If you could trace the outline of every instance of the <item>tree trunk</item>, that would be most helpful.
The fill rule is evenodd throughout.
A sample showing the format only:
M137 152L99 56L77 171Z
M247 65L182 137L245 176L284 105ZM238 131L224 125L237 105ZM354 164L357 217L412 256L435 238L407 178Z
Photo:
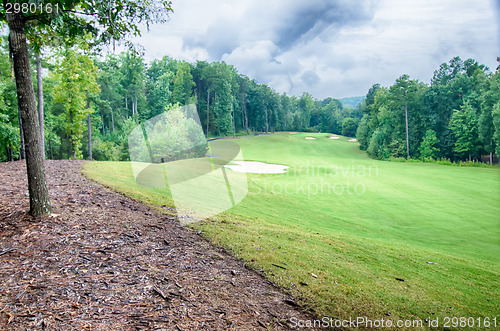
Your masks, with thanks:
M127 95L125 95L125 99L126 113L127 119L128 117L128 100Z
M114 116L112 108L111 111L111 131L114 132Z
M25 140L24 135L23 122L21 113L21 109L18 107L19 120L20 138L21 147L20 150L20 159L22 159L22 160L26 158L25 147Z
M13 161L12 148L10 147L6 147L7 157L7 161L9 162Z
M23 16L19 14L6 13L10 34L10 47L13 57L14 68L18 101L18 105L21 117L26 150L26 160L30 206L30 214L34 216L49 214L51 210L50 199L47 186L45 174L44 162L42 157L43 151L41 144L40 130L37 116L36 103L30 67L25 30L25 22Z
M270 133L268 131L269 126L268 123L268 111L267 106L265 106L265 110L266 122L266 134Z
M102 130L102 135L105 135L105 129L104 120L103 113L101 110L101 114Z
M49 143L50 155L51 160L55 159L54 158L53 155L53 151L50 137L49 139Z
M37 90L38 96L38 111L40 130L41 141L42 151L42 157L45 161L45 151L44 128L44 115L43 92L43 87L42 72L41 59L40 54L37 54L36 62L37 64L37 82L38 92Z
M138 115L138 105L137 96L135 96L135 107L134 107L135 109L135 113L137 117L137 121L139 120Z
M247 112L245 99L243 98L242 107L243 107L244 121L244 125L248 136L249 133L248 122L248 116Z
M491 138L490 141L490 165L493 165L493 142Z
M92 134L91 121L91 117L89 113L87 116L88 135L88 146L89 160L92 161Z
M407 105L405 102L405 112L406 130L406 136L407 154L407 159L411 158L410 157L409 140L408 122L408 116Z
M233 138L235 138L235 123L234 104L232 101L231 106L232 115L233 123Z
M207 88L207 113L206 130L206 134L208 140L209 124L209 104L210 102L209 91Z
M92 132L91 123L90 106L90 102L88 98L87 99L87 110L89 110L89 112L87 116L87 120L88 138L88 148L89 160L92 161Z
M117 112L119 115L121 119L123 124L125 124L125 120L118 108L116 108Z

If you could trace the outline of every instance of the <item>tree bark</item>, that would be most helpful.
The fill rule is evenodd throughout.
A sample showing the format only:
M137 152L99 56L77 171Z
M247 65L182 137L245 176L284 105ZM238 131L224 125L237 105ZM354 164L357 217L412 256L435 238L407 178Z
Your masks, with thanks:
M117 112L119 115L121 119L123 124L125 124L125 120L118 108L116 108Z
M103 113L101 110L101 114L102 130L102 135L105 135L105 126Z
M232 125L233 123L233 138L235 138L235 118L234 114L235 116L234 107L234 102L232 102L231 105L232 117L233 121Z
M88 138L88 156L90 161L92 161L92 137L91 118L90 111L89 111L87 116L87 120ZM87 110L91 109L90 108L90 102L88 98L88 93L87 96Z
M245 97L243 97L242 100L242 105L244 117L244 123L247 134L247 135L249 134L248 121L247 109L246 106Z
M38 111L40 130L41 141L42 151L42 157L45 161L45 151L44 128L44 115L43 92L43 87L42 72L41 59L40 54L37 54L36 62L37 64L37 82L38 92L37 90L38 96Z
M91 117L89 113L87 116L88 135L88 146L89 160L92 161L92 134L91 121Z
M50 137L49 139L49 143L50 155L51 160L52 160L54 159L52 146Z
M137 104L138 106L137 97L136 95L135 98L135 113L137 117L137 121L139 120L138 115L138 109Z
M409 140L408 123L408 116L407 105L405 102L405 112L406 130L406 136L407 154L407 159L411 158L410 157Z
M7 157L7 161L9 162L13 161L13 157L12 148L10 147L6 147Z
M268 131L269 126L268 121L268 111L267 106L265 106L265 110L266 122L266 134L270 133Z
M111 111L111 131L114 132L114 116L112 108Z
M491 138L490 141L490 165L493 165L493 142Z
M21 113L21 109L18 107L19 120L20 138L21 147L20 150L20 159L22 159L22 160L26 158L25 147L25 142L23 126L23 122Z
M7 13L6 16L9 28L10 43L10 47L13 57L14 71L15 75L18 100L18 105L22 121L23 133L25 140L27 173L30 204L30 214L34 216L49 214L51 210L50 199L47 186L43 159L39 124L37 116L36 103L31 74L25 30L25 22L23 16L20 14Z
M209 93L210 93L208 89L207 90L207 114L206 131L206 135L208 140L209 124L209 108L210 98Z

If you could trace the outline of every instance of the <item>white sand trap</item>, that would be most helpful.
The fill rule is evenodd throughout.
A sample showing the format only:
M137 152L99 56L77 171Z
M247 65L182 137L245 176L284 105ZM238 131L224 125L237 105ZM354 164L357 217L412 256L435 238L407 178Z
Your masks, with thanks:
M357 139L353 138L348 140L350 142L357 142Z
M237 172L253 173L264 174L276 174L285 173L285 169L289 168L289 166L282 165L276 164L269 164L261 162L253 161L234 161L231 163L237 163L234 165L225 165L225 167Z
M314 137L305 137L305 139L312 140L317 139Z
M299 132L289 132L289 134L297 134Z
M341 137L335 136L330 136L329 140L330 139L338 139Z

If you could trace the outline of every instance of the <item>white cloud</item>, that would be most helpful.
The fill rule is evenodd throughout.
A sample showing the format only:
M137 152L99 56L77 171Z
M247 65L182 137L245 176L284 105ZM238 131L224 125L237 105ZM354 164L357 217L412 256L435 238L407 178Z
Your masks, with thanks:
M237 1L223 0L215 1L186 0L173 3L175 11L170 21L160 26L154 26L151 32L139 40L145 47L148 59L157 58L167 55L192 62L199 60L223 60L235 66L240 73L246 74L260 82L268 84L278 91L298 95L307 90L316 98L364 95L372 84L379 82L384 85L391 85L396 78L405 73L412 77L428 82L439 65L457 55L465 59L471 57L493 68L499 51L497 21L493 2L485 0L481 1L454 0L440 1L429 0L415 1L387 0L373 3L369 1L352 2L344 0L313 0L306 2L298 0L278 0L274 1L254 0Z

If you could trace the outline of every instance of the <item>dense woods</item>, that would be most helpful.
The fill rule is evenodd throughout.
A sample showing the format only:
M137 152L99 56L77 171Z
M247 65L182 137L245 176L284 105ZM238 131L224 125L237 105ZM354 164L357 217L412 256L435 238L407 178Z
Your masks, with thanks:
M131 47L127 52L99 57L91 57L83 51L81 45L70 47L66 45L46 55L42 63L44 68L43 86L45 117L45 151L47 159L89 158L89 140L91 144L92 160L128 160L128 135L138 124L178 105L194 104L197 108L205 135L212 136L230 136L287 130L336 133L354 137L358 123L363 114L361 110L343 106L340 101L332 98L317 100L305 92L300 98L278 93L268 86L239 73L234 67L222 62L211 63L200 61L194 64L165 57L146 63L140 49ZM21 146L14 87L10 75L8 55L4 45L1 56L2 66L3 110L0 138L4 147L0 152L0 158L4 161L20 157Z
M178 105L194 104L198 110L203 130L206 136L231 136L289 130L294 131L327 132L358 138L360 148L376 159L400 158L466 160L479 160L483 154L485 163L492 161L500 139L500 75L471 59L464 61L457 57L437 68L429 85L402 75L391 87L372 86L361 104L354 109L333 98L318 100L305 91L300 97L277 93L269 86L261 84L239 72L234 67L223 62L187 62L165 57L146 63L141 48L132 46L125 52L100 57L88 55L83 45L53 47L42 56L45 154L47 159L88 158L99 160L128 160L128 135L137 125ZM1 91L0 140L0 161L22 158L22 149L15 86L12 77L7 47L4 39L0 56ZM36 52L31 53L32 68L36 68ZM35 92L38 85L34 78Z
M472 59L465 60L455 57L447 63L443 63L435 72L430 85L412 79L407 75L402 75L389 89L376 84L371 87L361 107L364 114L357 129L357 137L361 149L366 150L371 157L379 159L397 158L446 159L453 161L468 160L479 160L484 156L482 161L493 162L494 154L500 153L500 77L499 66L494 74L485 66Z

